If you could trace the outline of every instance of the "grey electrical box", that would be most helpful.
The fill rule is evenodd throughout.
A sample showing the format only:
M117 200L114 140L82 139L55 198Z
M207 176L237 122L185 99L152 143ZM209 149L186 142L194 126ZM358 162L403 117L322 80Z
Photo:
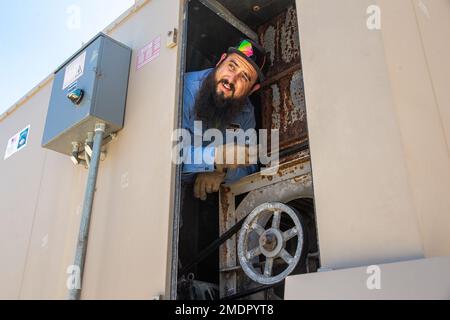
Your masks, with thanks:
M106 135L116 132L123 127L131 56L131 49L104 34L100 33L78 51L59 68L55 72L55 74L42 141L43 147L71 156L73 142L78 142L83 146L88 132L93 132L96 122L102 121L106 124Z

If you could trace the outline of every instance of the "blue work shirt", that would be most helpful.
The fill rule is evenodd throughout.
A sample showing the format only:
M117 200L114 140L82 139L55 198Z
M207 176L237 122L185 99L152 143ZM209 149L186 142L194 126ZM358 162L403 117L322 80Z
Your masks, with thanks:
M200 71L186 73L184 80L183 107L183 113L182 124L183 128L189 131L192 137L194 137L194 122L196 119L194 107L197 94L202 86L202 82L213 69L211 68ZM238 125L240 129L246 130L254 128L256 125L254 113L254 107L248 98L241 112L235 116L231 123ZM215 171L213 161L209 161L209 163L205 162L198 164L191 164L183 163L182 172L182 180L186 182L193 181L197 173L207 172L211 172ZM228 170L224 179L225 183L231 183L236 181L243 177L253 173L257 171L257 165L249 166ZM214 159L214 148L210 148L203 146L201 151L205 158L210 158ZM194 148L191 149L193 153Z

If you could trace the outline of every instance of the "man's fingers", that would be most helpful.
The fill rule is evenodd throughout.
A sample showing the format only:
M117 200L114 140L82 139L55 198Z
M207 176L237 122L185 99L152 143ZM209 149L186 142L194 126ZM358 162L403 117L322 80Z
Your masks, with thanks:
M194 197L196 198L200 198L200 180L198 176L195 181L194 188Z
M206 200L207 196L206 191L206 182L202 179L200 182L200 189L199 193L200 197L199 197L202 201Z
M212 193L214 188L214 184L213 182L210 182L206 183L205 187L206 193Z
M223 173L218 173L215 172L211 173L207 173L199 174L195 180L194 189L194 197L202 200L206 200L208 194L213 193L219 191L220 186L223 181L225 174Z
M224 169L224 165L222 164L216 164L216 172L219 173L223 173L225 168Z
M213 188L212 192L218 192L221 184L221 181L218 181L213 184Z

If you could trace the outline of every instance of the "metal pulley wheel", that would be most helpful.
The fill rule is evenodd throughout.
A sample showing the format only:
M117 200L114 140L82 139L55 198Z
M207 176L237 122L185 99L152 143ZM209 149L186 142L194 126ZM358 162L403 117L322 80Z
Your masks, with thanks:
M258 283L268 285L278 283L287 277L295 268L300 259L302 253L304 232L303 227L296 210L282 203L276 202L265 203L255 208L247 217L240 231L238 243L238 253L239 261L244 271L249 278ZM292 227L284 231L280 230L280 224L282 216L290 220ZM274 274L274 261L280 262L282 266L287 265L281 273ZM289 253L286 244L293 238L296 244L295 253ZM266 230L266 226L272 217L272 224ZM266 259L260 267L261 258Z

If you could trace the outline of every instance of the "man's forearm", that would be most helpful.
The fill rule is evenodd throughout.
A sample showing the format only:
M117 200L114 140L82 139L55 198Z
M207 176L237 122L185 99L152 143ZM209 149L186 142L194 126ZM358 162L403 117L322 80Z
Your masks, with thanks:
M204 147L200 146L196 147L190 146L184 150L185 153L182 171L184 173L191 173L214 172L215 170L215 166L214 162L215 154L215 147L211 146Z

